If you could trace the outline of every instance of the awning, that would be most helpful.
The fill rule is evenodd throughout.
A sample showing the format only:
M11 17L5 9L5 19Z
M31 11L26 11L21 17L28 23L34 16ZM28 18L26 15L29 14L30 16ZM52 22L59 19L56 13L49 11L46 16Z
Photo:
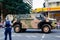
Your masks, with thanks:
M56 11L60 11L60 6L56 6L58 7L54 7L44 8L37 8L33 11L36 12L46 12L50 11L48 12Z
M43 11L60 11L60 7L50 7L48 8L43 8Z

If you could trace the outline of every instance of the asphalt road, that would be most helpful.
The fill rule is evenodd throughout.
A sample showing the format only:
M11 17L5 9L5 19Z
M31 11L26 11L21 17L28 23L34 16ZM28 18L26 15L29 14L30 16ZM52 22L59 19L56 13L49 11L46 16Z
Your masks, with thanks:
M13 29L12 32L12 40L60 40L60 29L57 30L57 29L52 30L52 32L48 34L42 33L41 30L35 29L27 29L27 31L23 33L14 33ZM4 29L0 28L0 40L4 40Z

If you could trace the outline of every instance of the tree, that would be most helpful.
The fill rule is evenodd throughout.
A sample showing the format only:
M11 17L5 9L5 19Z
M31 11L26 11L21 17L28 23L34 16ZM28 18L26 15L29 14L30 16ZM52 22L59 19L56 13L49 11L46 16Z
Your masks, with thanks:
M7 11L3 13L7 14L9 13L12 14L29 14L31 9L31 7L28 3L24 3L23 0L3 0L3 3L4 7L3 8Z

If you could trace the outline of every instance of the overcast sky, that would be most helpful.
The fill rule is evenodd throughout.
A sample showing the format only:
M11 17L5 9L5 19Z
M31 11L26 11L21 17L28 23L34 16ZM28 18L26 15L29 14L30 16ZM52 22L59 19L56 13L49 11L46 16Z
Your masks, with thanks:
M38 8L42 8L43 6L44 0L33 0L33 9Z

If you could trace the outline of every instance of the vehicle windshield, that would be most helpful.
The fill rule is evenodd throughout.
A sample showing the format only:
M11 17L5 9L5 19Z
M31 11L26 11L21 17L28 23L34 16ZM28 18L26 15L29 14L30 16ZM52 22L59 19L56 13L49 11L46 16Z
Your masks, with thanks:
M36 18L39 20L45 20L44 15L40 13L36 15Z

